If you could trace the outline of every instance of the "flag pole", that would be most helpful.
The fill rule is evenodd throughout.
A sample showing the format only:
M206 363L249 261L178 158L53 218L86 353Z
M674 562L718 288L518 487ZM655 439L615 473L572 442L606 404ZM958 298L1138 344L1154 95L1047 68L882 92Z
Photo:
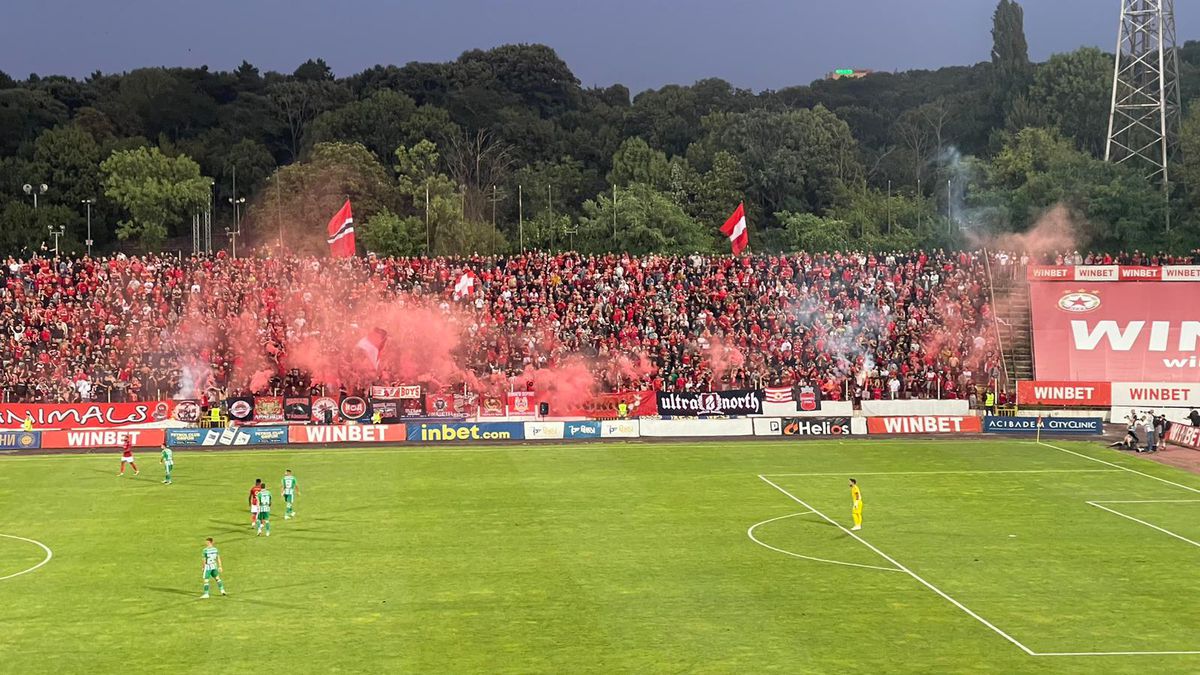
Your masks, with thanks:
M519 239L521 252L524 253L525 249L523 235L523 196L522 187L519 183L518 188L518 204L519 226Z

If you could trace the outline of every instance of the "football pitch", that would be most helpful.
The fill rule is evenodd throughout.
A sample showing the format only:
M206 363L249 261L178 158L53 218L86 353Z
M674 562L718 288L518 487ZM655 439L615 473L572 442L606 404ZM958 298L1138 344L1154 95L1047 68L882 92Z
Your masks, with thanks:
M0 671L16 673L131 672L229 672L267 668L299 672L864 672L1127 673L1200 671L1200 477L1084 442L845 440L824 442L607 443L548 445L176 452L175 484L163 485L155 456L141 453L139 477L117 478L119 455L0 457ZM261 476L275 492L272 537L255 537L246 508L248 489ZM228 596L201 600L201 550L210 535L221 553ZM296 519L284 521L279 481L289 467L300 480ZM849 476L859 479L865 506L863 531L850 533Z

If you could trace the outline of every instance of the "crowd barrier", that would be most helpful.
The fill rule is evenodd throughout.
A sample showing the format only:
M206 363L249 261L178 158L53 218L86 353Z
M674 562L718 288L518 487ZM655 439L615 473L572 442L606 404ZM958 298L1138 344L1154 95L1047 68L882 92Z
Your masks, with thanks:
M866 400L861 402L862 416L871 417L941 416L965 416L970 414L969 402L965 400L924 400L920 399L896 400L888 400Z
M1068 434L1073 435L1099 435L1104 433L1104 420L1099 417L1038 417L984 416L983 421L983 431L987 433L1008 434L1035 434L1040 433L1056 435Z

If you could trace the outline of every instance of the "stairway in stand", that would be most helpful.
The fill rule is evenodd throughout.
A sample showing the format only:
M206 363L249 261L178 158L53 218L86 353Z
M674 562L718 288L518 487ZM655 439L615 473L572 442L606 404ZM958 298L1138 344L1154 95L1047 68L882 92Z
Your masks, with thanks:
M1022 380L1032 380L1034 376L1029 284L1022 268L1009 268L1017 273L1011 276L993 266L993 277L996 311L1011 388L1015 390L1015 382Z

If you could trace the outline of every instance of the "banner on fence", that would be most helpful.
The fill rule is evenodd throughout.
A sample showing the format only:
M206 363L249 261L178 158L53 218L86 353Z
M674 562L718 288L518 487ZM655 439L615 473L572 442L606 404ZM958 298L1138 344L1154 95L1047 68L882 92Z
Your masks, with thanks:
M377 443L402 443L406 437L406 427L402 424L360 425L356 423L345 425L299 425L291 426L288 431L288 442L292 444Z
M372 386L370 393L371 398L382 399L416 399L421 397L421 385L401 385L399 386Z
M1040 424L1042 433L1051 434L1099 435L1104 431L1102 418L1057 417L1029 417L985 416L983 420L983 432L988 433L1011 433L1036 434Z
M1036 381L1019 381L1017 388L1017 401L1019 405L1034 405L1082 407L1093 406L1108 407L1112 400L1112 385L1107 382Z
M982 429L981 420L978 416L910 415L908 416L880 417L867 418L867 429L869 434L932 434L955 433L979 433Z
M402 414L400 404L402 400L396 399L379 399L373 398L369 401L374 414L378 414L381 422L391 424L399 421Z
M851 426L851 417L799 417L797 418L783 418L781 432L785 436L836 436L849 435L853 433Z
M175 420L189 424L199 422L201 415L201 408L200 401L193 399L183 399L175 401L174 411L172 416Z
M515 417L534 416L537 414L537 406L534 392L508 392L506 396L506 403L507 415Z
M339 408L338 401L331 397L317 397L312 400L310 409L312 420L318 423L335 423L341 419Z
M468 442L498 440L524 440L524 424L519 422L481 422L479 423L415 423L406 425L407 440L421 442Z
M363 397L355 396L344 396L339 403L339 411L343 419L350 420L369 421L372 414L372 409L369 401Z
M106 428L160 422L170 419L175 403L171 401L151 401L135 403L90 403L56 404L16 403L0 404L0 427L19 428L28 414L32 416L35 428L43 429Z
M232 421L244 423L253 420L254 416L254 397L250 396L234 397L226 399L227 414Z
M480 398L479 413L479 417L505 417L505 402L501 397L495 396L484 396Z
M462 417L475 415L477 398L475 394L459 393L441 393L439 394L426 394L425 399L425 412L427 416L436 417Z
M127 439L133 447L157 447L163 444L166 436L164 429L106 429L102 430L67 430L42 432L41 447L49 449L93 449L122 447Z
M598 394L573 409L559 411L551 400L551 413L555 415L596 417L601 418L614 417L620 415L621 403L625 404L626 417L637 417L658 415L658 410L656 404L656 392L650 391L629 391Z
M676 393L656 392L656 401L659 414L666 416L704 416L711 415L740 416L762 414L764 397L762 390L730 390L717 392L684 392Z
M257 422L280 422L284 420L284 400L282 397L270 396L256 396L254 400L254 420Z
M564 438L569 439L589 439L601 437L601 422L595 421L564 422Z
M1172 424L1167 433L1167 440L1178 445L1189 448L1200 450L1200 427L1184 425L1185 424Z
M0 431L0 450L23 450L36 449L40 447L41 437L42 432L6 431Z
M166 445L189 447L214 446L277 445L288 444L288 426L243 426L220 429L166 429Z
M307 397L286 397L284 400L284 420L291 422L306 422L311 419L312 411L311 400Z

